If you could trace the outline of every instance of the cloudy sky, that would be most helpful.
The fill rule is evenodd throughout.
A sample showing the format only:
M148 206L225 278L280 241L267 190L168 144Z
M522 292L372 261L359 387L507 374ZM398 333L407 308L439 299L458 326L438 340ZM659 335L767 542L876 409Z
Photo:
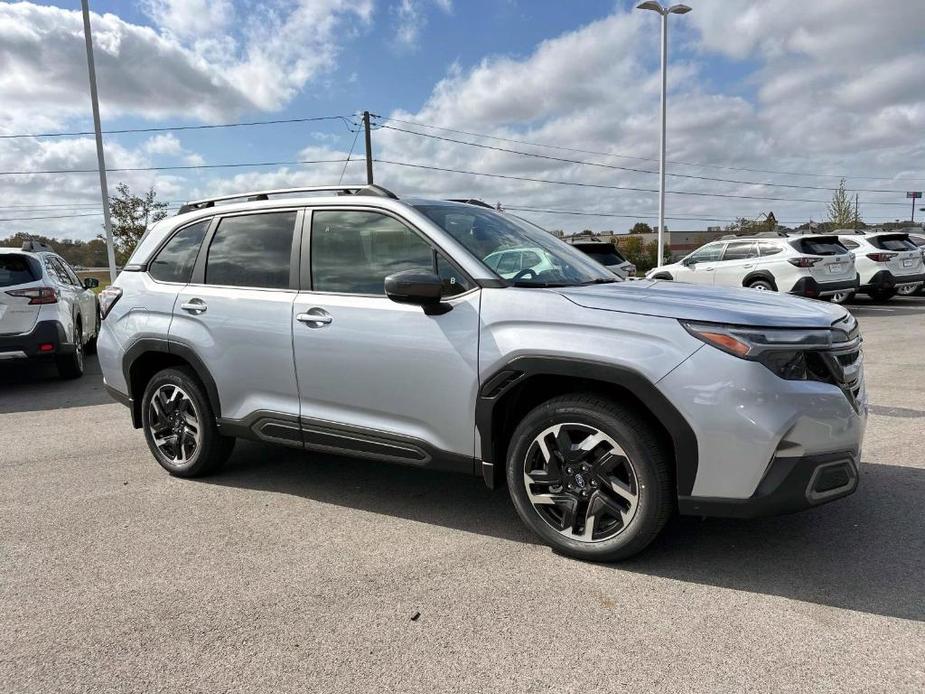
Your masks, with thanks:
M549 228L627 230L637 219L654 223L657 210L658 102L658 17L626 2L527 0L90 0L104 130L150 130L104 136L111 189L122 180L137 190L153 185L161 198L172 203L219 192L364 180L362 136L355 142L355 114L365 108L379 116L373 138L377 181L399 193L498 201ZM785 224L825 218L825 203L842 175L859 195L862 218L875 222L910 217L904 191L925 189L925 12L909 12L909 0L689 0L693 13L671 17L667 217L671 229L698 229L772 211ZM80 3L76 0L51 3L0 2L0 237L18 231L91 239L102 228L93 137L18 137L22 135L92 130ZM170 128L270 120L295 122L225 128Z

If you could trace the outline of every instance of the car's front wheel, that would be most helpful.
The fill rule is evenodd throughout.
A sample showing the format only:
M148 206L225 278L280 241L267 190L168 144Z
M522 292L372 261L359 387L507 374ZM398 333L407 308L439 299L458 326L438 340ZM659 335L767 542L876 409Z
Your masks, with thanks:
M581 559L603 561L623 559L639 552L651 542L664 526L673 509L670 467L664 446L651 426L627 407L606 398L592 394L576 394L554 398L535 408L521 422L512 436L507 459L507 482L514 505L525 523L556 550Z
M181 477L194 477L204 475L217 469L231 454L236 439L222 436L219 432L215 418L203 388L193 372L185 367L163 369L151 379L144 392L142 406L142 423L146 440L151 451L159 464L172 474Z

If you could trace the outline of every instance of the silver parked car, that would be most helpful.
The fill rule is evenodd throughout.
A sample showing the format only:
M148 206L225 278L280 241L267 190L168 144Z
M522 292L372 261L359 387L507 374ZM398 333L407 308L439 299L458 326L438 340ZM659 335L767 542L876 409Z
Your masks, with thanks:
M782 295L653 281L619 282L610 272L545 231L480 206L439 200L401 199L381 187L333 187L263 192L192 202L148 232L113 287L103 291L103 325L98 348L106 385L115 398L127 405L159 465L183 478L213 472L230 454L236 437L480 476L491 489L506 482L518 514L542 539L563 553L590 560L613 560L636 554L656 536L675 509L688 514L746 517L805 509L852 493L856 487L867 408L858 324L842 307ZM484 259L506 249L530 250L542 259L504 279Z

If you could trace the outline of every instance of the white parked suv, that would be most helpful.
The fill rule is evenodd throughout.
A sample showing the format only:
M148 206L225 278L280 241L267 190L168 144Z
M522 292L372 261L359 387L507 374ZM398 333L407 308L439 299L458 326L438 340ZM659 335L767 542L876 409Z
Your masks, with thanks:
M706 244L678 262L650 270L645 277L652 279L664 279L703 285L752 288L757 290L778 291L811 298L843 298L845 292L858 289L858 279L853 256L837 237L820 235L792 237L774 235L766 236L727 238Z
M85 352L94 350L100 324L97 299L91 290L99 285L98 279L88 278L82 283L68 263L45 245L35 241L26 241L21 248L0 248L0 361L47 359L56 361L59 373L64 378L77 378L83 374Z
M898 293L905 295L914 294L925 282L925 267L922 250L915 244L906 232L881 232L838 235L840 242L855 254L857 270L860 278L860 286L857 291L868 295L876 301L887 301Z

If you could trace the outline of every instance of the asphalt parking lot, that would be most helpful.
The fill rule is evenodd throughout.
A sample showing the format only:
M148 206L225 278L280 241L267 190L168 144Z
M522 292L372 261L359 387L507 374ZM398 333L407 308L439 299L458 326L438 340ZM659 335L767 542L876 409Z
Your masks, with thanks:
M210 691L501 691L891 691L925 690L925 296L851 307L864 329L867 386L872 404L859 489L852 497L803 514L753 521L678 519L645 554L620 565L591 565L556 556L521 526L505 491L490 493L479 480L241 443L222 474L195 482L171 478L156 465L124 408L107 399L95 360L79 382L60 382L46 369L1 368L0 381L0 692Z

